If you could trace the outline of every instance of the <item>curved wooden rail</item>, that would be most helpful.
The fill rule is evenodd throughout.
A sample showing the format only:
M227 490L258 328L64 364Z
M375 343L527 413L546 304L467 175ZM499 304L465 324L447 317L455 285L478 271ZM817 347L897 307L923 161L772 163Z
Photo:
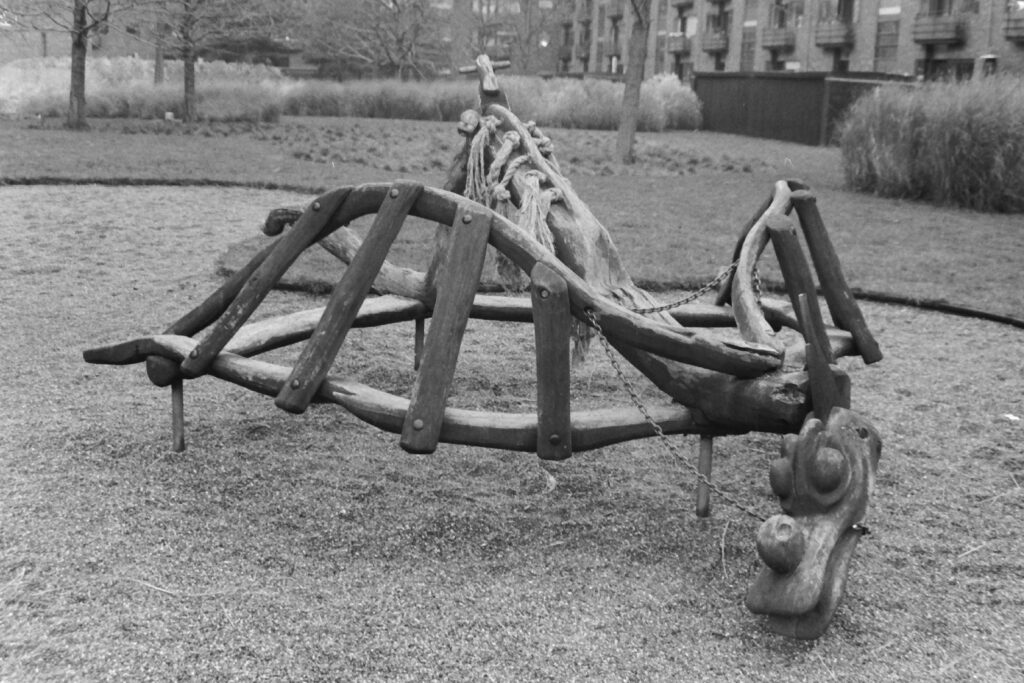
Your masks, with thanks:
M533 413L502 413L445 408L440 434L442 442L536 453L538 417ZM338 404L360 419L382 430L401 434L411 401L351 380L328 376L316 392L315 400ZM571 417L573 451L584 451L639 438L654 436L652 427L633 407L574 411ZM121 365L143 362L149 357L162 357L178 362L189 356L198 344L193 338L174 335L158 335L88 350L84 354L86 362ZM209 366L209 374L263 395L276 396L292 371L287 367L222 351ZM681 405L650 407L650 414L666 434L697 434L715 435L744 432L710 425Z

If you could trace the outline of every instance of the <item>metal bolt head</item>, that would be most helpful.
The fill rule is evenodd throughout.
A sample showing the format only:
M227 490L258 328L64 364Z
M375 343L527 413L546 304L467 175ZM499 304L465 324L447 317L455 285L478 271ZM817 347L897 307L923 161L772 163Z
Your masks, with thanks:
M195 348L190 351L189 356L191 358L196 358L199 356L199 352L198 348Z
M418 418L413 421L412 425L415 430L422 430L425 426L423 420Z
M463 223L468 224L472 222L472 217L470 214L466 213L462 215L462 221Z
M540 288L538 291L540 298L545 299L549 298L550 295L550 291L545 288Z
M389 193L390 197L394 198L398 198L399 192L398 188L392 188Z
M312 210L315 211L319 211L321 207L321 205L318 201L314 201L312 205Z
M301 381L297 379L293 379L291 383L291 387L294 389L299 389L301 385Z
M562 438L557 434L550 435L548 440L551 445L556 446L560 445Z

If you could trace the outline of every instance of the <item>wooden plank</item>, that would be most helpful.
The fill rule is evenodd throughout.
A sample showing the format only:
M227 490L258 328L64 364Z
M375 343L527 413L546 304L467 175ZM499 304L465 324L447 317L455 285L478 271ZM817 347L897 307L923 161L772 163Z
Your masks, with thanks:
M491 223L491 213L468 203L460 206L453 224L446 262L448 266L438 274L438 296L431 325L426 339L421 368L414 384L409 410L405 418L400 445L407 451L417 453L429 453L435 450L440 435L445 405L454 375L455 367L484 261Z
M414 370L418 371L420 367L422 357L425 335L425 316L417 316L415 320L414 339Z
M236 298L220 317L206 337L181 364L181 372L187 379L202 375L238 329L241 327L303 250L319 239L321 231L328 226L351 192L351 188L346 187L325 194L313 202L294 225L292 229L277 241L274 249L246 282Z
M713 443L713 437L708 435L702 435L699 440L698 471L705 479L698 477L696 492L696 516L701 517L708 517L710 513L710 488L709 484L712 471Z
M817 343L828 363L832 363L831 345L823 323L815 287L810 269L800 246L795 226L789 217L782 215L768 216L767 225L770 236L773 243L788 293L797 313L801 331L806 339L808 334L814 334ZM804 319L799 303L799 294L805 294L810 319Z
M814 197L808 190L793 193L792 199L826 300L834 323L837 327L850 331L861 356L867 365L879 361L883 357L877 342L872 335L847 283L838 257L823 222Z
M276 240L265 246L244 266L227 279L218 289L199 305L166 329L163 334L173 334L191 336L205 328L222 314L235 298L248 279L270 254L277 244ZM161 357L155 357L147 361L147 376L157 386L166 386L181 377L179 365Z
M531 294L534 316L535 346L537 382L538 443L537 454L544 460L564 460L572 456L570 401L570 339L573 320L571 316L567 285L563 279L542 263L538 263L531 272Z
M293 413L301 413L306 410L320 384L326 376L373 283L383 262L411 207L424 188L420 183L396 182L382 203L369 233L336 287L315 330L300 355L288 380L275 400L277 407Z

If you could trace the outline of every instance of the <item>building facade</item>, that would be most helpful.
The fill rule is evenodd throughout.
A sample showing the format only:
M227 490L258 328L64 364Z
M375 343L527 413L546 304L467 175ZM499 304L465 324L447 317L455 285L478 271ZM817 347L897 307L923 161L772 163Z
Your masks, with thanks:
M696 71L800 71L841 73L866 72L929 78L962 77L997 72L1024 73L1024 0L652 0L646 74L672 71L685 80ZM557 71L565 73L623 73L627 58L626 44L633 19L625 0L565 0Z

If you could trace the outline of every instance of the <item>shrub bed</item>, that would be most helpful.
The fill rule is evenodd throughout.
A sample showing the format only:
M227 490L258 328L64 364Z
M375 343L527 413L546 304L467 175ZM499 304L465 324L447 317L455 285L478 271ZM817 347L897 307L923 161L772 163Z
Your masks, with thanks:
M1024 212L1024 79L1017 77L997 77L961 83L931 83L916 87L885 86L858 100L850 110L839 132L846 181L855 189L892 197L919 199L983 211Z

